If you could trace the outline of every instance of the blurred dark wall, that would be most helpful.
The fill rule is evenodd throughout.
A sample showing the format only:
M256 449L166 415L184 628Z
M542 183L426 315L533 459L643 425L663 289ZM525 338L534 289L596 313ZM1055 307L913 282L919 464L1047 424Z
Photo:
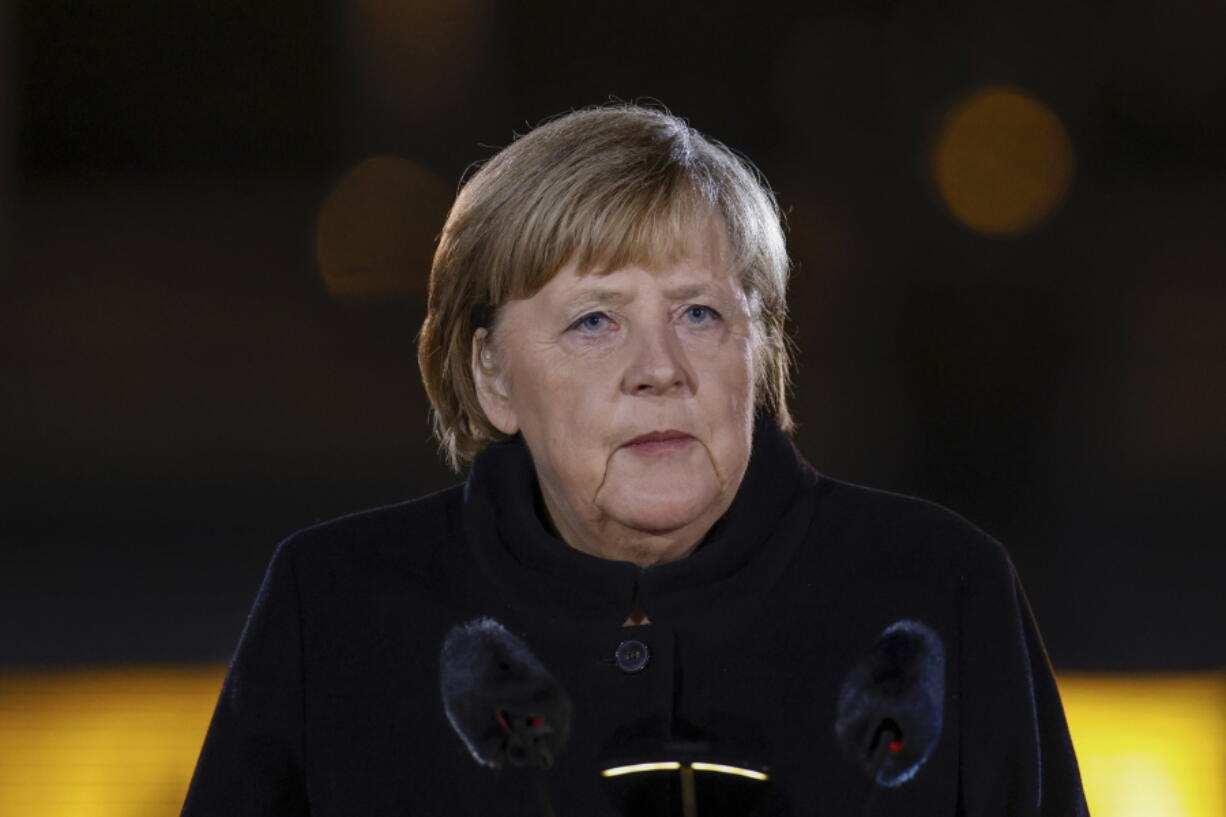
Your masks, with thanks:
M12 237L0 314L5 365L0 420L0 662L7 665L228 658L273 545L297 528L341 513L422 494L460 481L437 457L414 355L433 235L464 169L550 114L610 99L653 98L754 159L771 181L787 214L796 269L790 303L801 356L794 402L800 447L818 470L841 479L927 497L956 509L1010 547L1058 668L1191 668L1226 664L1226 598L1212 578L1226 573L1225 469L1226 230L1226 10L1205 2L1049 3L579 4L358 0L180 3L27 0L0 42L11 68L1 92L0 200ZM1019 236L989 237L964 227L943 206L931 182L932 143L951 104L987 82L1021 88L1047 104L1067 129L1076 159L1072 186L1053 215Z
M15 127L17 79L15 74L17 69L15 19L11 4L6 0L0 0L0 270L11 269L13 264L13 197L16 147L15 143L16 131Z

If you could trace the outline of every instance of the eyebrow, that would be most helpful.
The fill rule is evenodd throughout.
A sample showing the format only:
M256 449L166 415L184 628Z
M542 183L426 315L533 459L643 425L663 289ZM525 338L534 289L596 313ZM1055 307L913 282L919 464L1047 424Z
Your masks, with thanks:
M632 300L633 296L618 290L601 288L588 290L581 293L575 298L570 301L573 306L592 304L613 305L622 305ZM691 283L677 286L665 292L665 296L670 300L687 299L704 294L714 294L709 284L705 283Z

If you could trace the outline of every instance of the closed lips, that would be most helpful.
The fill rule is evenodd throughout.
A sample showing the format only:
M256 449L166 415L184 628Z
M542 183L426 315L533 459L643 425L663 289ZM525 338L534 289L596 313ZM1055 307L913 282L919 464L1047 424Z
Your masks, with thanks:
M683 432L673 430L653 432L639 436L630 441L627 445L631 445L643 443L663 441L673 439L678 439L687 438L691 436Z

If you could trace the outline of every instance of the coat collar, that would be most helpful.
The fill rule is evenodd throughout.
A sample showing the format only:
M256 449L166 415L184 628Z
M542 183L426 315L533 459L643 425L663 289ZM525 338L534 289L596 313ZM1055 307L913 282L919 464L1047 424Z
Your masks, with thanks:
M622 623L637 598L653 621L684 618L764 570L779 569L799 542L814 510L818 476L767 412L757 412L750 460L735 499L692 554L675 562L643 569L629 562L602 559L574 549L548 530L543 520L545 512L530 452L520 434L488 446L475 458L465 484L463 524L469 545L488 576L506 589L511 605L552 608L553 613Z

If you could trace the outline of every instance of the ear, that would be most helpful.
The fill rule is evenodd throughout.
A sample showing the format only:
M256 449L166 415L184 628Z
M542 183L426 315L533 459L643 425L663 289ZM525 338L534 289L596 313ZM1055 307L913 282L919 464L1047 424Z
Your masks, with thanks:
M475 330L471 353L471 365L473 378L480 404L490 422L504 434L512 435L519 431L518 420L510 400L509 379L504 350L495 349L487 327L482 327Z

